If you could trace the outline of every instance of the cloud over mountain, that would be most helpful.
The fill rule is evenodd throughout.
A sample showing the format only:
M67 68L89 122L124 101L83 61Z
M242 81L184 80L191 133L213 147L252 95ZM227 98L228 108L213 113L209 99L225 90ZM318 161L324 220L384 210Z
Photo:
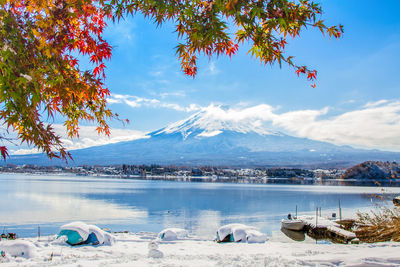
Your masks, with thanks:
M294 111L279 114L276 109L268 105L261 105L244 108L231 108L214 105L209 106L183 120L171 124L159 130L143 135L136 136L131 135L132 140L124 139L118 142L95 146L71 151L75 164L146 164L215 165L247 166L274 165L296 166L303 165L333 166L351 164L361 161L370 160L400 160L400 153L396 153L357 149L347 146L340 146L330 143L316 140L322 132L327 130L325 138L338 137L348 123L358 124L366 121L366 115L372 123L377 123L382 120L384 124L389 121L382 119L382 109L387 112L386 116L397 115L398 103L394 102L371 107L366 107L359 111L344 114L334 117L327 117L329 109ZM26 156L11 158L9 162L22 163L50 164L48 159L43 155ZM279 127L297 133L298 136L293 136L278 130ZM314 140L299 135L315 135Z
M359 109L332 116L329 107L317 110L298 110L280 113L277 109L267 104L263 104L250 107L230 108L225 108L220 105L211 105L201 109L202 116L196 121L196 125L204 128L208 132L214 132L223 129L232 129L236 131L245 132L251 130L261 134L264 133L269 133L280 130L293 135L320 141L330 142L339 145L349 145L357 147L379 149L394 151L400 151L400 101L393 101L383 100L373 103L369 103ZM166 132L171 131L183 122L195 117L198 115L194 114L190 118L172 124L165 128Z
M206 107L190 105L186 108L177 104L164 103L157 99L147 100L140 98L125 97L117 95L114 99L118 101L136 101L141 105L155 104L167 108L172 108L187 112L189 110L200 110L183 120L172 123L157 132L161 133L184 132L187 136L193 128L202 129L195 133L199 138L216 136L227 130L243 133L253 132L262 135L277 134L281 132L298 137L327 142L339 145L349 145L354 147L392 151L400 151L400 101L382 100L368 103L357 109L339 114L331 115L336 109L327 107L320 109L297 110L282 112L278 108L265 104L249 106L238 105L234 107L212 104ZM71 150L119 142L139 139L148 137L144 132L127 129L112 129L110 137L98 136L93 126L82 126L80 132L80 138L71 140L67 137L61 124L55 124L54 127L57 133L61 136L67 148ZM34 153L38 151L25 148L15 149L11 148L12 154L21 154Z

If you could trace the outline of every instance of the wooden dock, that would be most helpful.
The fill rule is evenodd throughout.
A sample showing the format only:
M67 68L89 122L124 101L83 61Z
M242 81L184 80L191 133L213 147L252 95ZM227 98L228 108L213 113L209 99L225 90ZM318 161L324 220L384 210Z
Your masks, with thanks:
M304 229L309 236L315 239L328 239L334 242L339 243L357 242L357 238L355 233L346 230L342 228L339 224L334 221L319 217L316 220L315 216L313 217L308 217L300 218L305 224Z

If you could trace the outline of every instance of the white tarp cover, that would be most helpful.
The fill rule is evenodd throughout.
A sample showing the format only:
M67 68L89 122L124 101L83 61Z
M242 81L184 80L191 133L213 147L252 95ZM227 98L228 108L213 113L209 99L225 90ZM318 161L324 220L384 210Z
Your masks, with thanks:
M89 227L86 223L78 221L74 222L72 222L61 226L60 229L63 230L73 230L79 233L79 235L84 239L82 240L87 240L88 237L90 233Z
M248 229L246 234L246 238L248 243L263 243L267 241L268 239L268 237L264 234L258 231L259 230L252 229Z
M228 235L232 235L233 239L229 241L239 242L258 243L262 243L266 241L268 237L264 234L260 232L254 227L249 226L242 224L229 224L219 228L217 231L217 241L221 241L225 239Z
M100 229L100 228L95 225L88 225L89 229L90 234L91 233L94 233L96 235L97 239L99 242L99 244L103 244L105 239L104 233L106 232Z
M158 238L164 241L171 241L180 239L184 239L188 237L188 233L186 230L179 228L168 228L163 230L158 234Z
M82 237L86 241L88 237L92 232L96 235L97 239L99 242L99 244L111 245L115 243L115 237L109 233L99 228L98 226L94 225L87 225L86 223L77 221L78 222L72 222L68 224L66 224L60 227L61 230L74 230L78 232Z
M5 241L0 241L0 251L4 252L6 257L12 256L13 257L21 257L29 259L34 257L36 253L36 248L32 243L22 240L3 240Z

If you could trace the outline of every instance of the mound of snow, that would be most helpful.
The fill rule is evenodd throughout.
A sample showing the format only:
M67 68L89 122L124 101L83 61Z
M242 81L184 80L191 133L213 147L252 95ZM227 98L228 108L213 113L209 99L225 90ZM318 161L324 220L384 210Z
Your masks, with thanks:
M256 228L242 224L229 224L219 228L217 231L217 242L238 242L259 243L263 243L267 240L267 236L256 229Z
M151 258L163 258L164 256L163 252L157 249L150 249L148 252L148 257Z
M107 232L104 232L104 243L102 244L107 245L109 245L110 246L114 244L115 244L116 240L116 238L114 236Z
M54 236L54 239L53 236L49 237L49 241L51 244L52 245L56 245L60 246L65 245L66 247L67 243L67 239L68 240L67 236L56 236L58 235Z
M158 250L158 244L156 240L152 240L148 245L148 249L149 249L148 253L148 257L151 258L162 258L164 255L162 251Z
M7 258L7 256L18 257L22 257L27 259L32 258L36 255L36 247L31 243L27 241L19 240L9 240L7 241L1 241L0 244L0 251L3 251L5 254Z
M188 237L188 233L186 230L179 228L168 228L166 229L165 229L158 234L158 238L161 240L166 241L171 241L180 239L184 239Z

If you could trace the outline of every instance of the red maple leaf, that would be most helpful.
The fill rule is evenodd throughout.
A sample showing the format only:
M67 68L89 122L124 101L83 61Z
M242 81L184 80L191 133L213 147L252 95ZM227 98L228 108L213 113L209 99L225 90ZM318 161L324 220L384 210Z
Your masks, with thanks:
M304 66L300 67L298 67L297 71L296 69L296 74L299 76L300 73L305 73L306 71L306 67Z
M184 69L184 73L189 76L192 76L194 78L197 72L197 67L187 67Z
M316 79L316 71L315 70L313 71L309 71L307 74L307 78L308 80L312 80Z
M7 147L3 146L0 146L0 150L1 156L2 156L5 161L6 159L6 157L9 156L8 152Z
M238 50L238 44L234 44L236 45L233 45L227 48L226 51L226 55L227 55L231 58L232 53L234 55Z

